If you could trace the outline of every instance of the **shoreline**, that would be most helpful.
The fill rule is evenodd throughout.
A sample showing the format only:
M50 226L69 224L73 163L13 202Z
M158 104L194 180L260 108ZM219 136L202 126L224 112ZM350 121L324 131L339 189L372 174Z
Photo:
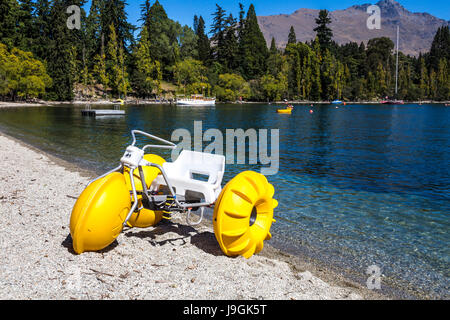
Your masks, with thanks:
M71 208L85 185L95 174L78 166L48 154L0 131L0 144L5 151L1 156L6 168L0 171L0 179L7 179L0 191L0 214L10 214L9 224L16 225L1 232L10 236L0 238L1 251L0 256L5 262L0 268L0 276L5 280L0 286L0 297L16 299L56 299L61 298L92 299L153 299L157 297L133 291L135 295L128 295L131 285L158 290L159 298L184 299L252 299L257 292L264 299L385 299L394 298L366 288L305 257L295 256L275 248L266 241L263 251L248 260L241 257L229 258L222 254L212 232L212 224L209 220L194 228L185 225L184 219L175 219L171 222L162 222L153 228L141 229L126 229L111 246L98 253L88 253L78 256L71 252L71 242L68 229ZM23 278L29 280L29 269L24 273L10 272L4 269L21 269L21 260L27 267L33 258L46 268L39 268L39 274L48 275L55 266L44 262L53 256L57 256L56 266L65 266L48 279L58 279L58 284L53 280L54 290L42 288L22 294ZM16 248L26 245L17 239L26 232L23 222L25 215L35 220L34 228L43 229L53 226L54 228L38 234L45 239L45 246L33 245L34 240L29 234L24 240L29 243L26 251L32 250L32 257ZM18 191L28 193L21 185L7 180L29 181L33 174L32 185L38 188L30 196L35 199L48 198L46 203L37 203L25 196L20 203L13 201L19 197ZM25 174L5 169L13 167L15 151L32 160L27 162L33 170L24 167ZM73 266L86 271L81 273L81 290L70 290L66 285L74 273ZM130 261L136 267L148 269L143 283L135 280L136 273L129 270ZM48 221L49 217L40 215L38 210L45 211L46 206L57 219ZM210 281L223 288L210 296L209 291L216 291ZM12 249L15 253L18 266L9 259ZM113 278L117 280L119 288L104 288L110 286L114 287ZM48 189L44 188L52 184L61 185ZM154 266L167 265L162 270ZM144 273L134 269L142 277ZM103 270L99 273L90 269ZM102 273L108 273L106 280ZM52 174L52 170L57 172L56 176ZM157 278L148 277L148 273ZM176 278L169 278L170 273Z
M63 105L84 105L111 106L115 105L113 102L105 100L93 101L83 101L79 100L69 101L40 101L34 102L0 102L0 108L27 107L39 107ZM262 102L255 101L235 102L217 102L218 105L223 104L237 104L235 105L256 104L283 105L287 103L297 105L331 105L331 101L306 101L292 100L290 101L284 101ZM162 101L144 100L134 99L125 101L125 105L176 105L175 103L168 101ZM449 105L450 101L436 101L428 100L426 101L405 101L404 105L413 104L425 105L440 104ZM345 105L381 105L381 101L346 101ZM343 103L339 106L345 106Z

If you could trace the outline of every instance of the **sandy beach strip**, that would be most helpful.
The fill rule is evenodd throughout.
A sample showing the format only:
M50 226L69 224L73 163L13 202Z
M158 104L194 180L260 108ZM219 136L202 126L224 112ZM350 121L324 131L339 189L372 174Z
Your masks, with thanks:
M328 275L326 281L313 268L291 256L270 247L267 242L262 252L247 260L243 257L231 258L223 255L215 239L211 225L208 221L195 228L186 225L184 218L161 222L156 227L144 229L125 229L112 245L100 252L92 252L79 255L74 254L69 229L70 216L73 205L91 177L87 174L25 144L0 133L0 299L195 299L284 299L372 299L381 297L353 283Z

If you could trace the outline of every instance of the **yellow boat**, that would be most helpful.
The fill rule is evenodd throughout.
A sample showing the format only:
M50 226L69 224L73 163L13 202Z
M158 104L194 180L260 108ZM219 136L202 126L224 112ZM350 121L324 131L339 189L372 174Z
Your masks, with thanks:
M124 105L124 103L125 101L121 99L118 99L111 102L114 104L119 105Z
M292 108L288 107L284 109L277 109L277 113L284 114L291 114L292 110Z

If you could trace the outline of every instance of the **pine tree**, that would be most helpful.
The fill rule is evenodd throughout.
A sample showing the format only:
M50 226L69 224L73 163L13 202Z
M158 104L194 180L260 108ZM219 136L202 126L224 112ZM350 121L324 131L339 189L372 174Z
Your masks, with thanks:
M19 22L20 8L16 0L2 0L0 3L0 42L6 44L10 48L17 44L17 39L19 35L19 29L18 31L17 20Z
M86 35L85 48L89 63L89 64L92 69L94 58L102 55L102 51L104 55L105 37L107 33L102 29L101 20L101 10L100 6L101 4L100 0L92 0L90 9L88 17L86 19Z
M109 39L111 30L109 29L112 23L115 27L115 31L117 38L118 43L125 48L129 46L134 44L134 38L133 33L135 29L133 25L128 22L127 17L126 9L127 3L125 0L98 0L98 6L100 10L100 21L102 33L105 35L105 39Z
M288 94L290 98L298 98L300 94L301 76L301 60L299 51L296 44L288 44L285 50L285 53L288 59L288 63L290 67L288 75ZM271 64L269 63L271 59L269 58L268 60L269 68Z
M33 0L19 0L19 13L17 23L19 24L19 28L18 32L19 36L16 46L24 50L30 50L33 45L33 40L36 36L35 30L33 13L34 11L34 4Z
M247 16L245 20L244 28L242 38L242 45L244 54L242 64L243 75L245 79L255 79L262 75L266 70L266 60L268 56L268 48L264 37L259 27L255 10L255 7L251 4L247 13Z
M238 69L239 65L238 56L238 52L239 48L238 41L236 33L236 21L231 13L225 21L226 25L224 32L224 43L222 51L222 57L224 66L228 69L228 72L233 72Z
M237 28L238 48L237 58L239 66L239 70L241 74L242 72L242 65L244 58L244 52L243 39L245 23L245 14L244 5L241 3L239 3L239 19Z
M288 42L286 43L291 44L295 44L297 41L297 39L294 27L292 26L291 25L288 37Z
M215 44L212 48L212 55L214 59L218 62L223 65L225 61L224 60L225 38L226 19L225 17L226 13L224 9L216 3L216 10L213 16L213 23L211 26L210 33L212 34L211 41Z
M267 61L267 74L271 75L274 77L278 77L278 75L281 71L283 64L284 60L283 57L278 51L276 47L275 40L273 37L272 40L268 58Z
M72 77L71 66L73 66L74 60L73 62L74 56L71 52L71 47L73 44L73 40L69 30L66 25L67 19L66 9L68 5L68 2L64 0L54 0L51 8L49 17L53 26L51 30L49 48L46 58L48 68L48 72L52 79L54 84L48 93L48 98L53 100L68 101L72 100L73 96L73 86L74 80Z
M433 39L429 55L428 63L428 67L435 70L438 70L440 61L442 58L448 61L446 62L450 64L450 33L449 26L443 26L438 29Z
M151 5L151 4L150 0L145 0L145 2L144 3L140 5L141 9L141 16L139 20L137 21L142 22L143 25L147 25L149 17L148 15L150 11Z
M198 22L196 30L197 40L197 49L198 55L197 59L201 61L205 64L209 64L208 63L210 59L210 53L211 51L210 42L207 35L205 33L205 22L202 16L198 17Z
M269 52L271 55L274 54L276 54L278 51L276 44L275 39L273 36L272 38L270 47Z
M35 44L32 49L33 53L38 57L42 59L46 58L48 53L50 42L50 36L52 27L52 23L50 19L50 12L51 8L49 0L37 0L35 6L35 19L34 17L35 25L35 31L36 35Z
M321 49L323 52L327 49L331 49L332 39L333 35L332 30L327 26L332 22L329 16L329 12L326 10L320 10L319 12L319 16L315 21L317 25L317 26L314 30L317 34L317 36Z

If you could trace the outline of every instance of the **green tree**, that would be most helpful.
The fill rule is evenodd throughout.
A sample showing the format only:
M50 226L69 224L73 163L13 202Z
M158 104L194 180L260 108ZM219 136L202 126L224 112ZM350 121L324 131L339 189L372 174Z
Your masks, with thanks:
M244 5L241 3L239 3L239 19L237 27L238 48L237 59L239 67L240 66L239 70L242 74L242 66L244 59L245 51L244 53L244 48L243 44L244 44L243 40L244 36L245 20L245 14Z
M374 70L378 67L379 63L381 63L385 69L389 68L391 57L392 59L392 52L395 46L391 39L386 37L379 38L374 38L369 40L367 46L367 64L369 69Z
M73 90L74 79L71 67L73 63L74 56L72 54L71 48L74 42L73 34L67 27L66 23L68 17L66 13L66 9L69 5L67 0L54 0L51 7L49 19L52 24L48 51L46 57L48 73L53 80L54 85L48 91L47 98L52 100L67 101L72 100L74 95Z
M321 81L320 68L322 61L322 57L320 53L321 49L319 43L316 38L316 40L313 45L313 54L311 57L311 86L309 98L311 100L316 100L314 101L320 100L322 93L323 87L322 89Z
M92 0L90 8L89 14L86 19L85 34L85 39L84 43L85 51L88 61L89 68L93 69L95 63L99 62L98 58L103 56L104 52L105 41L105 37L107 34L106 30L102 30L101 19L101 0Z
M212 48L212 55L214 59L218 62L223 65L225 61L224 54L225 46L225 37L226 21L226 17L225 19L226 14L225 10L220 6L216 3L216 10L213 14L213 22L211 26L210 33L212 34L211 41L215 44Z
M448 65L450 62L450 33L449 26L441 26L437 31L433 39L429 55L428 62L429 60L428 67L438 71L440 60L442 59L446 60Z
M102 37L100 52L99 54L95 55L93 63L93 73L97 83L101 84L103 92L104 97L106 96L109 83L109 79L106 67L106 55L104 45L104 38Z
M183 87L183 94L202 93L206 93L205 90L209 92L210 88L206 74L207 74L207 70L201 61L195 60L191 58L178 62L174 67L174 74L177 81L178 85Z
M23 51L17 48L13 48L10 52L5 45L0 43L0 95L9 95L13 101L19 98L27 100L31 98L36 98L42 96L47 88L52 85L52 80L45 70L45 65L40 61L34 58L32 53Z
M291 44L295 44L297 41L297 39L294 27L292 26L291 25L288 37L288 42L286 43Z
M210 57L211 51L210 42L208 37L205 33L205 24L204 20L202 16L201 15L198 19L198 23L196 28L197 42L197 55L198 53L197 59L201 61L206 65L209 64Z
M222 54L223 62L228 71L234 71L239 68L239 64L238 57L239 49L238 40L236 32L236 22L231 13L226 20L226 26L224 32L224 46L222 50Z
M318 19L317 17L315 21L317 25L317 27L313 29L317 33L317 37L322 51L325 51L325 49L331 49L331 48L333 33L331 29L327 26L332 22L329 16L329 12L326 10L321 10L320 9Z
M162 74L160 65L159 61L154 60L150 51L151 49L151 45L149 41L148 28L144 26L143 30L142 30L136 53L137 69L139 80L137 84L138 93L141 95L146 97L151 95L155 89L158 94L161 92L161 86Z
M382 97L387 96L389 95L388 88L386 80L386 72L381 62L379 62L375 74L375 90L378 97Z
M115 30L114 24L110 24L110 29L109 36L110 36L107 47L107 57L109 58L107 61L107 68L109 77L108 81L112 91L113 95L119 94L120 95L126 95L128 91L129 85L128 75L126 71L125 63L124 58L124 50L122 46L118 43L118 39Z
M250 95L250 90L249 86L246 82L243 77L237 74L230 74L226 73L219 76L219 80L215 88L216 97L221 101L228 101L235 102L241 97L246 100Z
M177 29L179 46L180 58L181 59L193 58L194 59L198 57L198 53L197 46L198 42L197 40L197 36L193 30L187 25L183 26L176 22Z
M17 38L19 35L17 22L19 19L20 12L20 8L16 0L4 0L0 2L0 41L5 44L11 49L17 42Z
M428 82L429 84L428 76L428 72L425 61L424 57L421 56L419 59L420 66L419 73L419 97L423 99L427 97L428 93Z
M150 8L146 15L146 20L143 26L147 27L149 31L148 35L150 46L150 51L152 55L152 59L160 62L163 75L163 79L169 80L173 78L172 70L172 66L176 63L180 56L180 45L178 41L181 26L169 18L162 5L157 0Z
M269 51L269 55L272 55L278 53L278 50L276 44L275 39L276 38L272 37L271 43Z
M18 35L18 39L16 45L18 47L25 50L28 50L33 47L33 40L36 36L34 22L34 18L33 14L34 10L34 4L33 0L19 0L19 13L17 18L17 22L19 26Z
M272 101L279 101L287 91L287 78L282 74L278 75L282 78L278 79L269 74L262 76L261 81L261 87L266 99Z
M37 0L35 4L34 21L35 35L35 39L33 44L32 51L36 56L42 59L46 58L48 53L50 42L50 38L52 27L52 23L50 17L51 4L49 0Z
M134 43L134 39L133 32L135 31L135 27L130 23L128 22L126 10L127 2L124 0L98 0L97 4L100 13L99 17L100 19L101 31L104 35L105 39L111 39L111 34L110 36L111 31L110 26L112 25L116 26L114 30L116 34L117 42L121 47L126 48Z
M448 63L446 59L442 57L439 61L437 72L437 88L436 92L435 99L440 101L445 100L450 100L450 78L449 74L450 72Z
M256 79L265 73L266 69L266 60L268 56L268 48L264 37L259 27L254 5L251 4L247 13L247 16L244 23L244 28L242 38L243 57L242 66L242 71L244 79Z

